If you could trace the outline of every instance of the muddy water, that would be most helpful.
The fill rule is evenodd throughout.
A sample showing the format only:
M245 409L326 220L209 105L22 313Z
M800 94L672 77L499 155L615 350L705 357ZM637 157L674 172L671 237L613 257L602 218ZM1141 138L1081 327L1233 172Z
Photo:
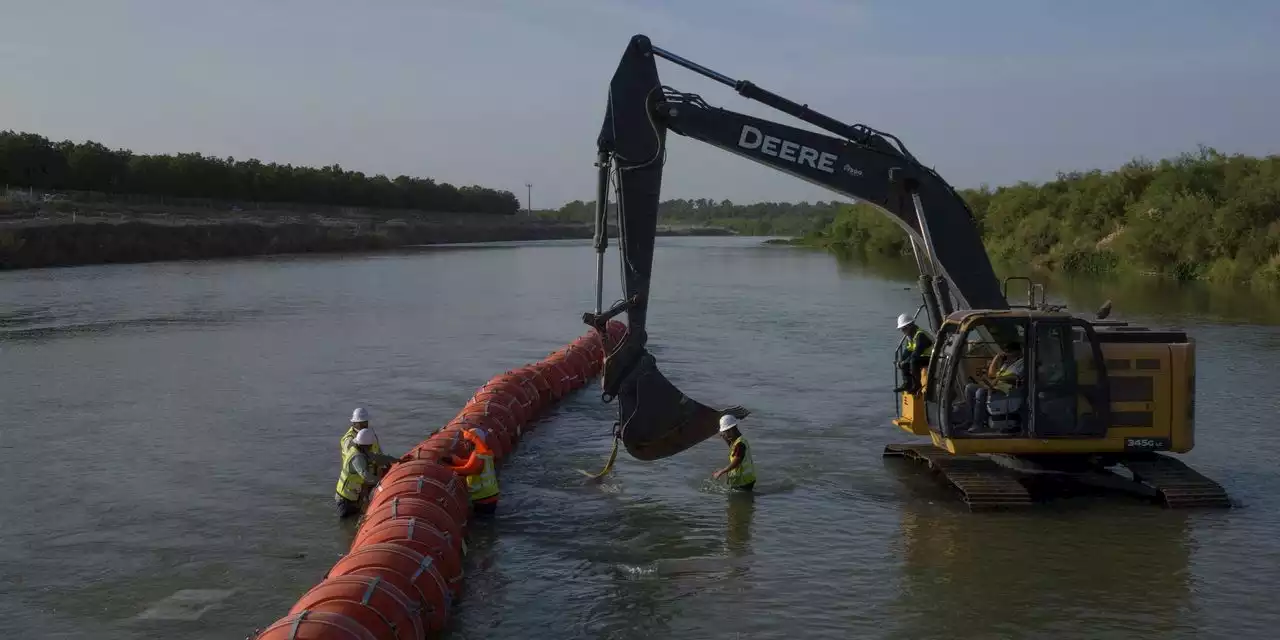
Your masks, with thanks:
M755 497L727 496L708 476L726 461L726 446L713 439L674 459L645 464L623 457L604 485L585 484L576 468L597 469L607 457L613 406L584 391L551 414L503 469L502 516L477 531L466 589L449 634L453 638L857 637L874 638L1271 638L1280 616L1269 601L1280 589L1280 475L1274 472L1280 385L1272 374L1280 351L1280 318L1255 296L1136 283L1053 283L1051 289L1082 310L1113 296L1119 318L1186 327L1199 340L1198 446L1186 460L1225 485L1242 507L1228 512L1175 513L1124 502L1075 501L1025 515L968 515L910 469L879 457L883 443L902 440L890 427L892 317L917 305L909 272L741 239L670 239L658 251L650 335L662 369L688 393L711 404L745 404L760 482ZM368 406L385 449L403 452L456 413L476 386L501 369L536 359L581 333L580 314L592 304L591 249L574 242L432 249L380 255L73 268L0 274L0 454L7 488L0 500L0 616L14 638L241 638L280 616L344 552L352 531L335 521L330 504L337 467L337 441L352 406Z

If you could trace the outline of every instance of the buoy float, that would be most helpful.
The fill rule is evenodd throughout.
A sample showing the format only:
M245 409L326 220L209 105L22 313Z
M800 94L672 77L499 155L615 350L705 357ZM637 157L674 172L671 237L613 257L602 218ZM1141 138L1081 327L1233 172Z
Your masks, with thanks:
M435 503L415 497L397 496L373 509L367 511L361 523L361 529L379 524L384 521L402 517L415 517L432 523L449 535L451 544L459 553L463 553L464 545L463 531L466 523L457 521L447 510Z
M624 323L611 319L603 332L592 330L538 362L498 374L479 387L455 418L411 450L403 461L392 465L374 490L349 552L328 571L321 582L301 597L288 613L255 636L258 640L406 640L444 629L452 605L462 595L464 538L472 508L465 480L439 461L450 456L465 457L470 446L461 436L462 429L480 427L493 434L489 441L498 462L509 456L540 414L602 372L605 356L625 338L628 329Z
M380 482L369 502L367 509L371 510L397 497L413 497L423 499L438 504L460 523L469 519L471 507L468 493L464 482L456 476L445 484L424 476L412 477L385 484Z
M449 586L452 598L456 601L460 595L461 583L463 576L462 554L451 544L448 534L429 522L415 517L401 517L381 522L374 526L362 528L350 547L354 550L365 544L390 543L402 544L436 560L441 574Z
M298 613L286 616L277 621L256 636L260 640L382 640L365 627L353 619L342 614L325 611L315 611L305 610Z
M360 575L342 575L328 578L314 587L298 600L289 613L293 615L304 610L319 611L329 611L349 617L379 637L393 637L399 640L422 640L424 633L418 602L381 577Z
M339 576L366 568L375 568L389 570L409 579L427 607L420 612L420 617L430 632L442 629L448 616L448 608L451 603L450 591L434 559L406 546L392 543L378 543L361 546L339 560L330 570L329 577Z

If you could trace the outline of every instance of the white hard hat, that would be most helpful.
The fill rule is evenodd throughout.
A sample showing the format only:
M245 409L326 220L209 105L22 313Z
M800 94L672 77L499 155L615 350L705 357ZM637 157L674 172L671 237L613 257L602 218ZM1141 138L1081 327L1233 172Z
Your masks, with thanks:
M488 433L486 429L478 427L472 427L468 429L473 435L478 437L483 441L487 441Z
M358 422L365 422L369 421L369 417L368 412L363 407L354 409L351 419L351 422L355 423Z
M737 426L739 423L738 419L734 416L730 414L726 414L721 417L719 423L719 432L723 433Z
M353 439L353 443L356 445L372 445L377 441L376 436L372 428L366 428L357 432Z
M900 314L897 318L897 328L900 329L904 328L910 325L914 321L910 317L905 314Z

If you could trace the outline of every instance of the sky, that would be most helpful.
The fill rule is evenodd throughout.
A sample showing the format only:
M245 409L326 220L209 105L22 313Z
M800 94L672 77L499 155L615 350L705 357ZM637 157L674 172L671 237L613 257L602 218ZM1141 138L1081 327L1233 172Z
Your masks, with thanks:
M1135 157L1162 158L1207 145L1229 153L1280 154L1280 3L1273 0L574 0L25 0L0 0L0 127L149 153L199 152L217 156L418 176L511 190L524 202L530 182L534 209L594 198L594 147L613 70L631 35L645 33L655 44L732 77L746 80L849 123L863 123L899 136L916 157L959 188L1051 179L1060 171L1114 168ZM703 144L671 135L663 197L727 199L737 202L831 200L832 193ZM682 68L661 61L662 82L726 108L791 124L799 123Z

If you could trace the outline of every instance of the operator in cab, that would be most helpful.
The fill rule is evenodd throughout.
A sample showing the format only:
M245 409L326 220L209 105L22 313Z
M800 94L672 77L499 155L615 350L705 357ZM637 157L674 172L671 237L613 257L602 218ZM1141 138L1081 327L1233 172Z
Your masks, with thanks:
M718 479L725 477L730 488L742 491L752 491L756 481L753 460L748 441L741 433L738 427L740 423L738 418L730 414L726 414L720 417L719 433L728 445L730 449L728 466L715 472L713 478Z
M356 433L343 453L342 464L336 487L335 504L340 518L346 518L360 513L362 504L367 497L370 490L377 484L379 477L377 470L379 465L389 465L397 461L396 458L372 451L376 439L371 429L363 429Z
M979 384L971 383L965 387L971 414L971 423L969 430L978 432L990 430L988 422L989 414L988 403L1006 403L1017 398L1018 394L1025 393L1025 362L1021 346L1017 341L1005 344L1004 351L995 355L989 363L986 372L986 379Z
M495 457L493 450L487 445L487 430L472 427L462 431L460 435L471 444L472 448L467 460L461 463L449 456L441 461L456 473L465 477L468 487L473 511L480 515L490 515L495 512L499 501L500 489L494 461Z
M928 332L918 327L912 319L905 314L900 314L897 319L897 327L904 335L906 339L899 351L897 363L903 378L903 384L894 389L895 393L905 392L913 394L920 392L920 383L921 371L926 368L933 351L934 339Z

